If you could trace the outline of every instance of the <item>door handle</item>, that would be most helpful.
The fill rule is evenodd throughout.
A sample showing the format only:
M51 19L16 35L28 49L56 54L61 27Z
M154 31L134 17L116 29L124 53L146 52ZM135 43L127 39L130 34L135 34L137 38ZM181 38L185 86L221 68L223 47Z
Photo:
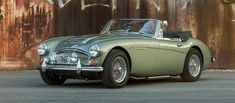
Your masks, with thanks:
M175 45L178 47L180 47L184 45L180 43L179 43Z
M136 50L146 50L147 48L142 47L144 48L138 47L140 48L136 48Z

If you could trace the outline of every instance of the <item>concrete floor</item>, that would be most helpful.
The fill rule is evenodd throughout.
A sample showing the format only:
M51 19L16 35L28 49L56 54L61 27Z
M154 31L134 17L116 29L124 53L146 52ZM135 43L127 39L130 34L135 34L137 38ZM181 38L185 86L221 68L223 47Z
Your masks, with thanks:
M18 72L0 71L0 103L60 103L120 103L124 102L129 103L190 103L235 103L235 71L205 71L202 76L198 82L187 83L183 82L177 77L160 78L148 80L133 80L129 81L127 85L123 88L119 89L109 89L104 87L100 81L69 80L63 85L57 86L50 86L43 83L37 71L22 71Z

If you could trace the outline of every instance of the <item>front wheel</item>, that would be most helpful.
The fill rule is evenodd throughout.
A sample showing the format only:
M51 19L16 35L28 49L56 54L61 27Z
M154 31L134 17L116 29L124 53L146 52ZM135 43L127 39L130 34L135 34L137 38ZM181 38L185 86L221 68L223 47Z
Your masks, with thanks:
M103 66L104 68L104 70L102 74L102 79L103 85L104 83L107 87L114 88L120 88L126 85L127 82L129 78L130 66L129 60L125 53L123 51L119 50L112 50L108 55L105 61Z
M66 80L67 79L63 77L58 75L51 71L46 71L44 72L40 70L40 74L42 79L46 84L51 85L58 85L63 84Z
M202 64L202 56L200 52L196 49L193 48L189 50L189 53L188 53L185 61L183 73L180 75L182 80L186 82L193 82L198 80L199 79L202 72L203 65Z

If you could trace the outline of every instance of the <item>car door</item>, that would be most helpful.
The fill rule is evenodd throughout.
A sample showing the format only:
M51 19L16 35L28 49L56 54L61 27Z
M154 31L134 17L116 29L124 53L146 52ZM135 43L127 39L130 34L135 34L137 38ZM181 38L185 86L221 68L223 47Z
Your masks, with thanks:
M184 42L182 42L179 40L174 40L166 38L157 38L158 43L159 41L159 46L158 51L156 65L157 63L157 70L154 72L158 75L162 75L171 74L171 75L178 74L182 72L186 55L185 51L184 53L185 49Z
M157 41L154 39L147 39L149 40L145 40L137 41L139 42L134 44L136 45L132 45L130 49L130 54L132 63L132 67L131 74L135 76L146 76L155 75L155 73L153 72L157 67L156 63L157 59L157 57L159 45L158 41Z

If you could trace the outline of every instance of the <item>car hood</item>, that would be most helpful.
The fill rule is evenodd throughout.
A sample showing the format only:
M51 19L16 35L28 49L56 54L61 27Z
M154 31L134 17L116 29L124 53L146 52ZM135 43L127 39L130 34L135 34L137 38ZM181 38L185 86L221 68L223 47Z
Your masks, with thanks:
M143 38L143 36L137 35L129 35L113 34L108 35L100 34L96 34L92 35L88 35L78 36L73 36L65 40L59 45L58 49L61 48L84 48L88 46L90 47L93 43L94 44L107 41L111 41L121 39L138 39Z

